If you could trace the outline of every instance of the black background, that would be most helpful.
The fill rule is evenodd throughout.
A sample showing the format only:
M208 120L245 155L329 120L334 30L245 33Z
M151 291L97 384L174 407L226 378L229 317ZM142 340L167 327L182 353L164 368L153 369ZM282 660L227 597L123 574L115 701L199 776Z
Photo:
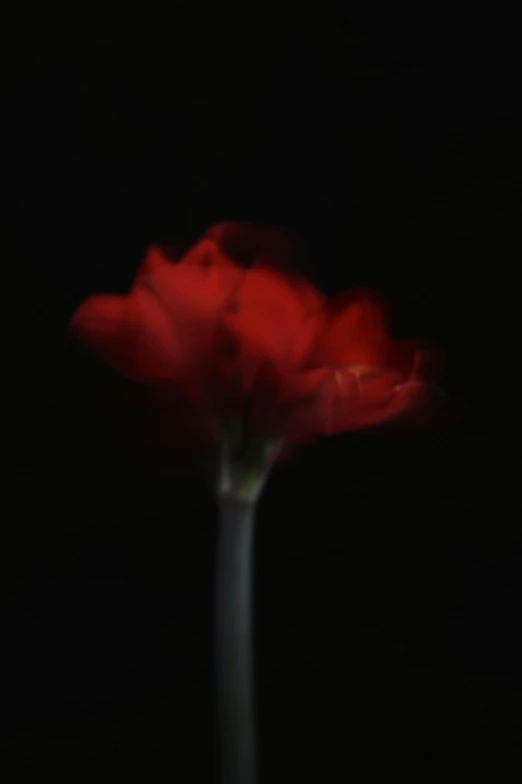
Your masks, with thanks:
M307 250L302 269L329 295L359 284L381 289L396 303L398 335L436 339L447 351L445 390L467 403L467 415L455 424L394 433L341 435L313 445L273 474L259 507L256 553L259 712L265 781L298 780L305 776L366 779L381 772L418 781L452 771L516 764L522 744L521 408L519 302L522 167L518 27L501 2L471 9L442 2L369 3L344 8L324 3L294 11L276 2L202 4L194 2L170 10L127 8L120 15L75 8L68 16L45 7L3 27L2 88L6 200L2 236L2 390L3 509L0 538L0 772L9 777L137 775L210 782L213 762L212 602L216 510L206 479L194 455L144 439L151 415L132 387L73 345L66 328L78 302L94 291L127 291L145 247L152 241L187 245L218 220L246 220L283 226L298 234Z

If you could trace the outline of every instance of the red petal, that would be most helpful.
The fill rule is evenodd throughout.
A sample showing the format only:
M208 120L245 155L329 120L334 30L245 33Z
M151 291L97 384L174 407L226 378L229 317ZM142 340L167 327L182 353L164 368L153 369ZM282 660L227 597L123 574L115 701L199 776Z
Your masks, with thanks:
M193 265L200 268L226 271L231 272L235 270L237 275L237 265L223 250L216 239L206 235L186 251L179 263L183 265Z
M427 387L413 376L406 383L398 384L398 373L391 371L374 369L357 375L349 370L323 369L304 374L299 383L301 397L291 410L291 415L288 420L288 436L290 440L300 440L315 436L366 429L387 421L392 420L421 405L426 401Z
M213 259L209 266L194 262L200 252L196 249L189 263L174 264L168 261L158 248L150 248L139 268L131 294L127 296L101 295L90 298L80 305L71 322L71 329L90 351L128 378L145 382L190 382L208 371L209 357L214 345L214 333L224 308L243 277L244 272L230 262Z
M318 344L314 359L318 366L367 366L386 367L396 369L407 376L411 368L415 347L414 343L393 341L388 335L389 317L389 309L386 303L374 293L366 290L356 290L337 297L329 304L325 327Z
M322 316L321 308L322 298L310 284L299 278L293 279L269 269L259 266L247 271L234 299L234 310L225 314L225 324L250 355L259 358L260 363L269 360L283 369L293 369L305 360L316 339Z
M128 378L146 382L171 381L179 379L184 369L183 353L178 331L174 329L168 313L152 294L143 289L127 296L107 295L96 295L87 299L78 307L70 323L71 331L90 352Z
M221 314L233 296L244 274L235 267L224 269L213 266L207 268L181 262L159 271L140 282L147 286L175 319L180 320L190 326L195 319L215 318Z
M215 242L226 256L242 266L250 266L260 261L275 266L279 269L288 269L294 267L303 253L299 241L291 232L277 227L259 225L247 222L234 222L230 221L216 224L206 231L205 236Z
M173 329L177 329L185 349L187 359L191 358L193 365L199 369L200 374L206 373L215 345L215 334L219 323L245 273L233 265L222 265L213 263L208 266L192 263L181 263L159 271L142 283L154 294L161 306L169 315Z
M138 268L135 278L135 284L141 279L151 275L167 266L172 265L169 260L157 246L150 246L147 250Z

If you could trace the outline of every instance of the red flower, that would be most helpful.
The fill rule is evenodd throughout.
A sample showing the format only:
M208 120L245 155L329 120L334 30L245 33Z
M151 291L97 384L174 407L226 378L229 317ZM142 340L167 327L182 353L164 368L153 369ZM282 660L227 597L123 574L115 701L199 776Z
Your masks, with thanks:
M94 295L81 304L71 320L72 331L89 350L131 380L186 394L206 425L210 438L216 439L220 419L240 419L250 434L283 437L292 444L323 435L366 428L422 410L428 399L427 377L440 355L417 342L395 340L390 337L387 306L373 293L359 289L328 301L305 279L283 268L295 247L285 233L248 224L224 223L213 227L176 264L168 260L159 248L150 247L128 296Z

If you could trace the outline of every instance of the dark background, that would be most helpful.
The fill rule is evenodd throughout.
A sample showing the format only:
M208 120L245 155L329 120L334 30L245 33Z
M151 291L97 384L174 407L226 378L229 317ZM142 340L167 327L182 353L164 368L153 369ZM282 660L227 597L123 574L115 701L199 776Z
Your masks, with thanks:
M519 27L501 2L470 8L425 1L287 10L277 2L185 4L169 11L128 7L119 17L76 8L69 18L45 7L3 27L1 78L5 202L2 238L2 391L3 510L0 536L0 770L7 781L19 776L86 777L134 773L156 780L211 781L213 752L212 605L216 509L198 460L174 442L170 448L151 438L154 416L132 386L86 355L67 335L67 323L78 302L95 291L126 291L149 242L190 243L217 220L248 220L288 227L308 248L302 269L330 295L359 284L384 290L397 307L397 335L437 339L447 351L445 390L467 403L467 415L457 423L395 433L342 435L313 445L273 474L259 507L256 559L259 708L266 782L298 780L305 776L365 779L379 771L422 782L446 772L516 764L522 744L521 408L519 303L522 174Z

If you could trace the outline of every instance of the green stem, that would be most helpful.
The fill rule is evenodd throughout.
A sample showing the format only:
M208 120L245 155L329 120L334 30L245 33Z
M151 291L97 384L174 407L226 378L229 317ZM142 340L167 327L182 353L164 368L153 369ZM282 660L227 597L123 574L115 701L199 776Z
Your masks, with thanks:
M239 499L227 493L220 496L219 540L217 558L216 613L216 646L218 733L220 760L220 784L255 784L257 763L255 741L253 650L252 639L252 573L255 507L255 502Z

